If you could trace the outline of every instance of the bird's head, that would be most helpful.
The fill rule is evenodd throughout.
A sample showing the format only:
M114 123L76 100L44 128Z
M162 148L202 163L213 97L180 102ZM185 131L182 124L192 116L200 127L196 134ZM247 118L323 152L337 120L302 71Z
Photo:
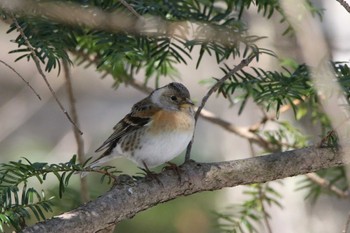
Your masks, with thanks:
M151 101L160 107L169 110L179 110L182 108L186 108L194 105L190 98L190 94L188 90L183 84L175 82L172 82L167 85L157 89L152 92L151 97Z

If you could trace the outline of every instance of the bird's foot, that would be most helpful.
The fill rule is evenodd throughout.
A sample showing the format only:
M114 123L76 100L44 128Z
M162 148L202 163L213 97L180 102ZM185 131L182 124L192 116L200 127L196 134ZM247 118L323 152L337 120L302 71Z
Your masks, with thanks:
M165 170L171 170L175 172L177 174L179 182L181 182L181 168L177 165L176 164L171 162L167 162L168 166L167 164L165 167L164 166L162 170L164 171Z
M158 177L158 173L151 171L146 164L146 163L143 162L143 164L144 168L142 168L140 167L141 170L145 172L145 176L146 180L147 178L149 179L156 180L158 184L162 185L163 187L163 185L159 179Z

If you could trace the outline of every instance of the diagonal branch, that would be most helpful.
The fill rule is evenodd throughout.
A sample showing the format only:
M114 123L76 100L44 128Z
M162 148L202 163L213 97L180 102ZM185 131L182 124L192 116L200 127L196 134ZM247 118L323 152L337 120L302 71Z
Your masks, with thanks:
M326 168L344 165L350 162L342 160L341 152L332 148L321 148L310 147L306 148L240 160L214 163L197 163L193 161L189 161L180 167L182 171L181 176L182 180L179 184L178 175L171 171L165 171L157 176L163 185L158 184L156 180L147 180L141 179L136 181L131 178L126 176L120 177L119 183L115 185L112 189L95 200L88 203L78 208L46 221L24 229L23 233L44 233L48 232L73 233L92 233L105 228L110 225L132 217L139 212L161 203L169 201L180 196L185 196L200 192L217 190L226 187L232 187L240 185L265 182L311 172Z
M340 189L327 180L321 177L316 173L308 173L310 174L306 174L305 176L312 181L317 184L321 187L329 190L336 194L339 198L348 198L349 196L349 195L348 191L344 191Z
M229 78L234 74L236 73L245 67L248 66L255 56L256 55L254 55L242 60L239 64L232 69L219 80L216 83L213 87L211 87L207 93L202 99L201 103L198 108L195 114L195 125L197 122L197 120L201 112L209 98L214 92L218 90L221 85ZM194 134L192 138L192 139L187 148L186 152L185 161L189 161L191 152L193 141L194 143Z
M233 133L254 143L260 146L266 150L271 152L276 150L276 147L272 144L256 133L251 129L254 127L247 127L237 126L223 119L211 112L203 108L200 114L201 117L209 122L210 122L219 126L220 126L227 131Z
M12 20L23 39L24 39L25 43L30 51L32 55L32 57L39 73L42 77L45 83L49 89L56 102L59 106L60 108L74 127L78 130L80 134L83 134L81 130L79 128L71 118L67 111L65 109L60 101L57 96L55 92L48 81L46 76L41 68L39 59L37 56L34 48L29 41L22 28L19 24L16 19L12 14L11 17L10 15L11 19Z
M17 76L21 78L23 82L27 83L26 84L33 92L37 97L40 101L41 99L41 97L40 96L30 84L28 81L23 78L21 74L18 73L15 69L5 62L1 60L0 59L0 63L4 64L4 65L10 69L15 73L17 74Z
M139 18L142 18L142 16L136 12L136 11L127 1L123 0L119 0L119 2L123 5L134 15Z

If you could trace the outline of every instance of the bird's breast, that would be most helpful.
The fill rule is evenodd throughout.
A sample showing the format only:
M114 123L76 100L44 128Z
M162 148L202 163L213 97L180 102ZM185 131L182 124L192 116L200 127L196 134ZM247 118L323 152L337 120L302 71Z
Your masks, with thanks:
M153 117L150 129L150 133L158 133L162 131L193 131L194 127L194 119L193 115L187 112L177 111L178 112L168 111L158 111Z

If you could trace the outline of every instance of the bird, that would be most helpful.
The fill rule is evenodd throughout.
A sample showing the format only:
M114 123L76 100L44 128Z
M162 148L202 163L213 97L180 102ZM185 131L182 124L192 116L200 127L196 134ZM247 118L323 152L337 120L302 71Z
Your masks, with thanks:
M147 172L151 168L153 168L168 162L179 155L187 146L192 139L195 125L194 110L194 104L191 100L189 91L183 84L176 82L171 82L165 86L155 89L150 95L133 105L130 112L113 127L114 132L109 136L95 152L103 152L89 167L95 167L114 159L118 157L124 157L134 162L138 167Z

